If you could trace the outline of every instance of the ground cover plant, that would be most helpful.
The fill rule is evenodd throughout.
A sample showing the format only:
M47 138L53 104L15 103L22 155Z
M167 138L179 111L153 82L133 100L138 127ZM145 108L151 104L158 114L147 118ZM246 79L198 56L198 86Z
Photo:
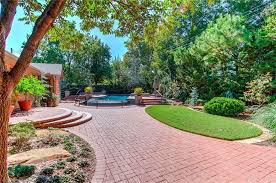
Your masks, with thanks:
M8 171L12 183L28 183L32 182L37 183L83 183L88 182L92 179L95 169L95 155L93 149L83 140L79 137L67 132L57 129L52 128L45 130L36 130L30 122L26 123L23 122L18 124L11 126L9 130L9 154L11 155L17 153L24 152L33 149L56 147L61 147L69 152L72 156L62 159L60 159L45 161L31 165L25 165L17 164L9 166ZM24 137L24 141L20 141L21 145L15 144Z
M264 106L260 108L253 114L252 119L252 120L258 124L262 125L271 130L274 132L276 132L276 102L275 102L265 106Z
M251 124L236 119L209 114L192 110L186 107L181 106L159 105L154 106L150 106L145 109L148 114L161 122L178 129L185 131L203 135L216 138L228 140L235 140L244 139L261 135L262 131L258 128Z

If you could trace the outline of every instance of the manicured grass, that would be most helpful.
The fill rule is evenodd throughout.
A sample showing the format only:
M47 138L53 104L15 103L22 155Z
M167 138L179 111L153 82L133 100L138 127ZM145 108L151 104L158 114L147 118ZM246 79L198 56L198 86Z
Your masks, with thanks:
M262 134L262 130L250 124L236 119L219 116L191 110L185 107L181 106L159 105L154 106L146 107L146 111L149 115L163 123L181 130L194 133L216 138L228 140L236 140L249 138L258 136Z

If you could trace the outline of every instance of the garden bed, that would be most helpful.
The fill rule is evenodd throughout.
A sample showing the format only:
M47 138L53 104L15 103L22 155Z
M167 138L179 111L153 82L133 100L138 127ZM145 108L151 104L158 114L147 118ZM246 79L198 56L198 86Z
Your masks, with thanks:
M9 133L10 133L9 138L9 175L12 183L28 183L32 182L37 183L83 183L91 181L95 170L96 162L95 153L88 143L79 137L66 131L58 129L36 130L29 125L23 125L20 127L11 127ZM44 157L41 152L41 158L38 162L30 163L14 164L14 159L19 156L20 156L29 151L33 152L38 151L43 148L44 150L51 149L61 149L62 153L55 156L48 157ZM17 153L17 156L13 155Z
M149 115L163 123L181 130L202 135L221 139L230 140L238 140L250 138L258 136L262 134L262 130L258 128L253 125L243 121L232 118L213 115L189 109L186 107L180 106L158 105L156 106L151 106L146 108L146 111Z
M270 146L276 148L276 136L274 136L274 137L266 141L255 143L255 145L266 146Z

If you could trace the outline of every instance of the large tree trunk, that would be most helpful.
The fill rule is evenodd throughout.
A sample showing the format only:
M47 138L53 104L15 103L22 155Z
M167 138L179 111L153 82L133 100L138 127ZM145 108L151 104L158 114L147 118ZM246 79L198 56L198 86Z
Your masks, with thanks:
M8 88L7 87L7 83L3 83L1 87L0 88L0 123L1 121L0 126L0 159L1 163L0 170L0 181L1 183L5 183L8 182L7 166L7 150L8 144L7 140L8 138L8 134L9 114L9 108L10 104L9 95L7 92Z
M37 20L33 29L33 31L26 43L20 56L16 64L9 73L7 70L4 63L5 55L5 47L6 39L10 31L18 1L20 0L1 0L0 29L0 183L8 183L7 166L7 147L9 116L9 97L12 90L18 82L28 68L36 50L41 40L51 27L63 8L66 0L51 0L41 15Z
M16 12L16 7L19 0L1 0L0 27L0 163L0 183L8 183L7 161L8 135L9 113L10 102L9 97L12 89L11 84L9 81L10 77L9 77L5 63L5 50L6 40L8 36L11 29L12 22Z

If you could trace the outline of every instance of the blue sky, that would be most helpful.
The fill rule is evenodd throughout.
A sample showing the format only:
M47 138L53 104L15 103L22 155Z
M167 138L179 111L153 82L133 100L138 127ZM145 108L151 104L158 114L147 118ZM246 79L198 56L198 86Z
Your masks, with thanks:
M23 11L20 7L17 9L17 13L15 17L12 29L9 36L7 40L6 50L10 51L12 47L15 53L20 53L22 49L21 50L22 43L26 41L26 35L31 33L32 29L32 25L27 25L17 19L23 16ZM97 29L95 29L91 31L93 35L97 36L99 38L111 48L112 57L122 57L123 55L127 50L124 44L124 42L128 39L125 37L116 37L113 35L104 35Z

